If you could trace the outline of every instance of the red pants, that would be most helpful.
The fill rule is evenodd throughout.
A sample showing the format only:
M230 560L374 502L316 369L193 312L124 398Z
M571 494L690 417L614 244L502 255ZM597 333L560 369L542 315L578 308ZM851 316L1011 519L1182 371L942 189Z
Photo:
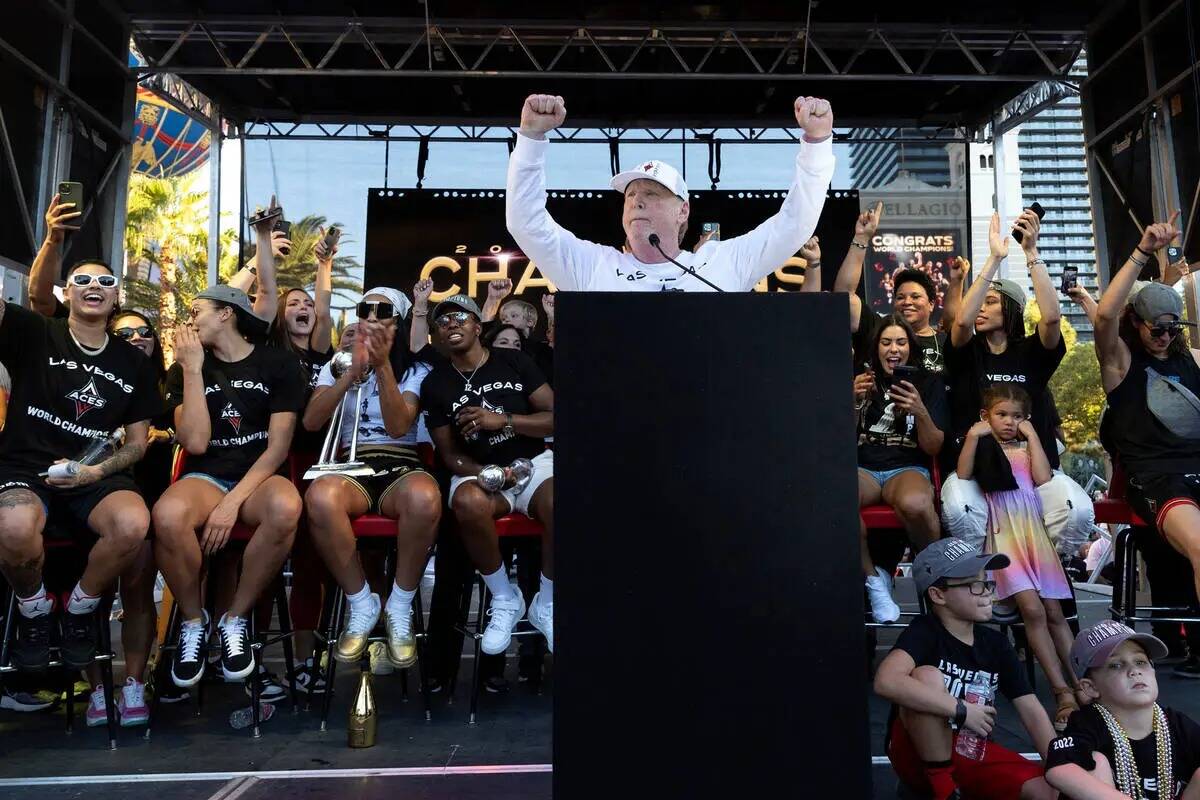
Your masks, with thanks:
M962 790L965 800L1016 800L1020 795L1021 788L1027 781L1044 776L1044 766L1039 762L1033 762L989 740L983 761L976 761L962 757L952 750L953 776L958 787ZM889 746L887 754L897 775L903 783L913 790L929 792L931 788L926 778L924 765L898 715L891 729Z

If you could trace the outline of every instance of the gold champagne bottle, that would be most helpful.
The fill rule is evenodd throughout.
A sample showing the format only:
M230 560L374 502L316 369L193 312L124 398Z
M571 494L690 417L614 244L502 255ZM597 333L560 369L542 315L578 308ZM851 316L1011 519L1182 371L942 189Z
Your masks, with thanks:
M360 679L351 704L347 726L348 732L348 745L352 748L367 748L376 745L378 716L372 685L371 674L368 670L361 670Z

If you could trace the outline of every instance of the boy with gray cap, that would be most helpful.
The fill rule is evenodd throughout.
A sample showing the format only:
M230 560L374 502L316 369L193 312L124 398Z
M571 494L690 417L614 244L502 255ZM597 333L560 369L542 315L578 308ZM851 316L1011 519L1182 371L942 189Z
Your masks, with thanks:
M1119 800L1126 797L1151 800L1200 799L1200 725L1181 713L1157 705L1157 681L1152 659L1165 658L1168 651L1164 643L1150 634L1140 634L1116 621L1105 621L1078 633L1070 653L1071 666L1093 702L1073 715L1065 732L1051 744L1045 778L1067 798L1079 800Z
M1004 635L983 625L991 619L994 582L986 578L986 571L1008 567L1009 559L1001 554L982 554L963 541L947 537L926 547L913 562L913 575L919 594L925 596L930 612L915 618L877 669L874 687L877 694L893 702L884 749L903 784L936 800L975 798L982 800L1049 798L1056 796L1042 776L1042 766L990 741L980 761L958 754L953 726L986 738L995 726L996 708L965 703L964 690L979 672L989 672L994 695L997 688L1013 703L1025 729L1043 758L1054 735L1050 720L1028 682L1012 646Z

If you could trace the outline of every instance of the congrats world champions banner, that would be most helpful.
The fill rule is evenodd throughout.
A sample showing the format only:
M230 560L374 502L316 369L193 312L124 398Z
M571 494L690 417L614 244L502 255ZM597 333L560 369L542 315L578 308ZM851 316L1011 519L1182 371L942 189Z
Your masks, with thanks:
M462 291L483 305L489 282L502 277L513 280L513 295L540 307L540 296L551 289L550 283L518 248L506 229L504 190L404 189L369 189L365 259L365 288L378 285L394 286L410 294L416 281L430 277L434 282L433 302ZM692 191L688 229L683 248L693 248L705 223L717 223L723 240L750 230L777 212L786 193L780 191ZM576 190L549 192L547 208L558 223L581 238L618 247L625 241L621 224L622 198L614 191ZM830 191L816 232L821 241L824 281L829 285L845 254L859 208L857 191ZM805 262L796 254L756 287L756 291L798 291L804 282Z
M957 229L919 230L909 229L878 231L872 239L864 270L865 290L869 306L880 314L892 313L895 288L894 281L896 274L905 269L920 270L929 276L935 288L934 307L931 324L936 325L942 315L945 293L949 285L950 265L957 256L962 255L962 232Z

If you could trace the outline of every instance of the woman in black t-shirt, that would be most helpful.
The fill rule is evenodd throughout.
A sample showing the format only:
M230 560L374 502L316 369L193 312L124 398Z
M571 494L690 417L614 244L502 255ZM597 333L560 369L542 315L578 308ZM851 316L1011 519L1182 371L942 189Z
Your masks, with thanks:
M186 452L185 474L168 489L153 509L157 560L185 618L172 665L172 678L178 686L192 686L202 678L205 658L200 651L207 634L199 583L203 556L222 550L239 520L254 530L243 557L243 568L235 595L220 623L223 673L227 679L245 678L254 668L246 618L259 596L275 578L290 549L302 509L301 498L289 478L282 474L305 389L295 357L278 349L250 344L244 334L254 322L249 300L241 290L218 285L203 292L192 302L190 326L176 329L176 362L167 376L167 403L174 411L177 439Z
M919 548L941 537L929 467L942 446L946 422L945 391L941 379L920 369L913 375L897 379L896 369L922 363L921 350L911 327L900 314L883 317L872 340L869 369L856 377L854 386L858 413L858 476L860 508L882 502L892 507ZM867 527L860 517L861 558L873 616L877 622L895 622L901 613L891 596L889 575L873 563L867 544Z
M951 435L943 452L947 464L955 462L965 434L978 419L983 390L995 383L1015 383L1033 398L1032 422L1054 473L1050 481L1038 487L1048 533L1055 542L1062 535L1073 541L1088 537L1094 517L1092 502L1085 492L1059 469L1056 435L1045 394L1050 380L1066 352L1060 328L1061 314L1058 299L1043 260L1038 257L1037 236L1041 224L1036 214L1027 210L1014 222L1014 231L1022 232L1022 245L1041 315L1035 335L1026 335L1024 321L1025 293L1014 280L996 279L997 268L1008 253L1008 238L1001 231L999 216L993 213L989 237L990 256L964 298L952 327L946 362L951 390ZM942 487L942 519L948 533L981 546L986 535L987 504L976 482L961 480L954 472L946 477Z
M1178 232L1173 225L1178 212L1169 221L1147 227L1137 248L1110 282L1099 303L1095 325L1095 343L1109 405L1107 417L1121 421L1108 427L1108 441L1127 471L1130 503L1140 516L1153 524L1174 549L1191 561L1198 596L1200 587L1200 459L1200 350L1190 348L1182 334L1182 302L1172 288L1152 283L1142 288L1127 306L1126 299L1141 270L1156 251L1166 246Z

